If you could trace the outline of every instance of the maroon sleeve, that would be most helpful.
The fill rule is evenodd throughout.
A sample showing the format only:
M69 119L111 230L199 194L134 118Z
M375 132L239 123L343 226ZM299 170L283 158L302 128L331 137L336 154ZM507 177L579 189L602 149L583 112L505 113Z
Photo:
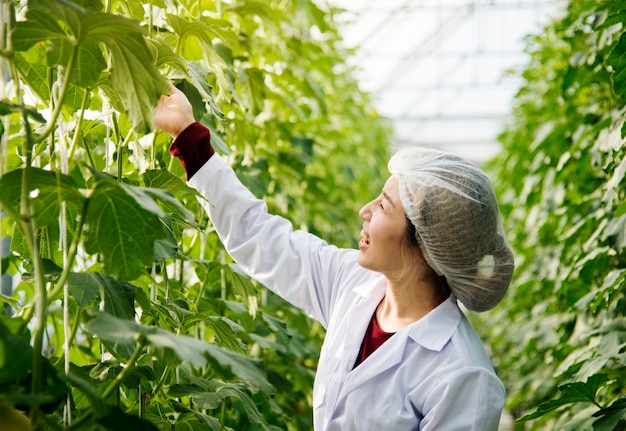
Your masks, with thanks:
M195 122L189 126L174 140L169 149L170 153L174 156L178 157L182 165L186 172L187 181L205 164L214 153L214 150L210 143L210 130L198 122Z

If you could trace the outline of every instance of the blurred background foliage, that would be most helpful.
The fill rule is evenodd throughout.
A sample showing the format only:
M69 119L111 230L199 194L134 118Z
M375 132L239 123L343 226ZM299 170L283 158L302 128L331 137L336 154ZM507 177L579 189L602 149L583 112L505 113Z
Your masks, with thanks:
M512 119L500 137L503 150L490 164L512 245L516 252L517 266L512 287L503 304L479 319L488 331L494 362L508 389L508 408L520 419L514 429L537 430L626 430L626 297L626 158L624 117L626 49L626 1L572 0L564 16L547 26L544 33L527 37L528 64L520 72L525 82L515 98Z

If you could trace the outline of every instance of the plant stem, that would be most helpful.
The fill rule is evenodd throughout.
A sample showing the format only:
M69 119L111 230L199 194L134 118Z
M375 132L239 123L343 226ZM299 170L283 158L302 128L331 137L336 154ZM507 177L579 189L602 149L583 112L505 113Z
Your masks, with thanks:
M54 287L50 292L49 297L53 300L61 293L71 271L72 266L77 253L88 207L89 202L87 199L83 206L81 214L78 219L78 223L73 236L73 239L67 254L67 263L64 267L62 272Z
M20 207L20 224L30 252L35 280L35 304L36 320L33 341L33 357L31 393L34 397L40 394L42 386L43 348L43 339L46 322L47 300L47 294L38 242L35 234L36 229L30 206L29 185L29 170L32 159L32 153L33 139L27 115L24 111L23 118L26 134L23 145L27 165L23 168ZM31 420L35 420L38 408L31 409Z
M156 396L161 389L164 384L165 381L170 372L170 368L171 369L169 365L166 365L161 377L160 378L155 388L152 392L153 396Z
M67 265L65 265L62 272L55 285L47 295L50 300L55 300L62 292L64 286L69 276L74 260L76 256L85 219L89 201L85 201L83 206L81 215L78 219L78 224L74 233L72 243L68 251L67 258ZM23 322L18 332L20 334L24 332L33 315L36 307L29 307L22 317Z
M146 343L145 337L140 337L137 342L137 346L128 361L126 365L121 372L117 375L115 379L106 389L103 393L102 398L106 399L118 388L121 383L135 366L138 359L143 352L143 349Z
M81 134L81 129L85 111L86 107L89 97L90 89L86 89L82 99L81 104L80 113L75 127L75 131L70 147L69 156L69 160L71 160L75 151L77 145L78 139ZM92 162L90 153L88 153L89 158L91 163Z
M34 141L27 113L24 109L22 113L25 135L22 143L25 160L22 176L20 199L20 216L15 219L22 230L29 249L35 276L35 310L37 314L37 320L33 340L33 359L31 389L31 394L37 396L41 390L43 358L42 359L43 340L46 318L47 299L46 290L38 244L35 233L36 229L34 220L31 212L29 191L30 169L32 162L32 149L34 145ZM23 99L19 84L19 76L17 72L15 62L11 60L10 69L13 79L16 84L16 98L19 105L23 107ZM36 406L30 411L31 422L36 418L38 409ZM28 322L24 322L23 326L24 330ZM34 311L31 307L30 314Z
M133 130L131 129L126 137L123 142L119 145L118 150L118 158L117 163L118 167L117 172L118 170L118 174L117 178L118 182L122 182L123 176L123 156L124 148L126 148L133 134Z
M69 426L64 429L68 430L71 430L77 428L81 425L87 420L91 417L93 416L93 411L94 410L90 409L89 410L85 412L82 416L79 417L74 421Z
M69 88L71 75L77 55L79 47L79 45L74 45L70 53L67 65L65 68L65 75L63 81L63 85L52 114L47 127L42 134L37 137L36 142L38 143L43 141L54 130L56 122L62 109L64 99Z
M151 169L156 169L156 143L158 134L157 133L153 133L153 137L150 148L150 165Z

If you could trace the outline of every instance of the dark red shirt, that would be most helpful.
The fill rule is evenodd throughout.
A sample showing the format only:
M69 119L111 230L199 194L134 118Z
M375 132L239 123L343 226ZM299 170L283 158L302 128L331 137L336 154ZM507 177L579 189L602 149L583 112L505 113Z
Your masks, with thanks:
M384 332L379 326L376 317L376 313L374 313L366 331L360 351L355 364L355 368L369 356L393 335L393 333Z

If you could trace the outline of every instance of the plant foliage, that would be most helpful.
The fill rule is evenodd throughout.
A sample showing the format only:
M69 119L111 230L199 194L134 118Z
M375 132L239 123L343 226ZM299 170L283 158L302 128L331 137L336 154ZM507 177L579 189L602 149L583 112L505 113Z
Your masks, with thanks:
M323 9L310 0L224 2L219 0L0 0L0 211L2 215L0 237L10 237L10 252L1 259L0 272L16 281L12 292L3 292L0 319L0 424L58 430L266 430L311 428L311 389L323 329L294 308L257 286L230 261L192 191L185 185L182 167L168 153L170 138L153 130L152 110L170 80L188 95L198 120L211 129L213 145L226 157L255 194L266 199L272 210L289 218L296 225L344 246L354 245L358 203L383 181L389 130L355 82L333 20L338 11Z
M513 118L500 138L504 149L492 164L512 244L517 254L517 267L511 291L504 303L486 318L496 365L508 388L508 407L519 419L515 429L550 430L623 430L626 426L626 212L626 165L625 128L626 75L624 71L626 51L626 1L607 2L572 0L564 16L548 26L542 34L528 38L529 63L521 74L525 82L516 97Z

